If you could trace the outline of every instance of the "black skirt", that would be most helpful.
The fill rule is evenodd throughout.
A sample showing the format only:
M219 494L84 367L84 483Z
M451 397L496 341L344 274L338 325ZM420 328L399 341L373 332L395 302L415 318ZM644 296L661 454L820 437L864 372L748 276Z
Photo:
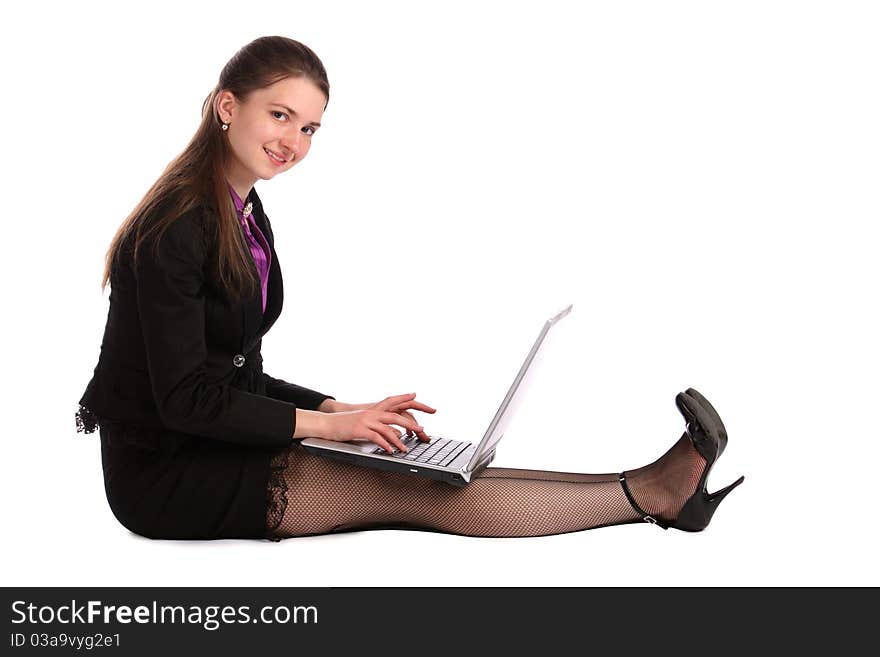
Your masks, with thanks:
M240 445L177 432L144 429L101 418L99 422L103 473L107 500L116 519L130 531L148 538L205 540L227 538L254 538L278 541L273 532L280 522L287 503L283 472L290 448L245 447Z

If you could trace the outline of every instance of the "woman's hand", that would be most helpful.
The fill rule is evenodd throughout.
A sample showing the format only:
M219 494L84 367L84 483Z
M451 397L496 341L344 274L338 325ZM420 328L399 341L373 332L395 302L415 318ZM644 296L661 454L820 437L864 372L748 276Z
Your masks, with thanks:
M379 403L350 404L333 400L325 400L318 409L325 412L334 413L357 410L377 409L390 400L398 400L389 407L382 409L393 413L397 413L415 422L415 418L407 409L417 410L433 414L437 410L420 402L415 401L416 393L412 393L388 398ZM421 428L415 431L419 439L425 442L429 442L430 438Z
M407 402L412 402L414 394L390 397L376 404L364 405L369 407L334 412L327 415L322 438L335 441L348 441L356 439L365 439L375 443L390 453L396 448L403 452L409 451L400 439L403 433L389 426L393 424L404 427L420 436L424 435L423 427L419 426L409 413L401 414L394 410L413 406L406 406ZM337 402L335 408L342 403ZM355 405L345 405L351 407Z

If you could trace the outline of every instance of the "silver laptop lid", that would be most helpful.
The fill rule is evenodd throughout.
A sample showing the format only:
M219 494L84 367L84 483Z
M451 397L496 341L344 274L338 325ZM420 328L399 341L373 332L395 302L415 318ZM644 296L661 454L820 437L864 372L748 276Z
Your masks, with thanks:
M550 328L571 311L572 304L548 319L543 326L535 342L483 437L464 471L470 471L493 449L503 436L506 428L521 402L530 383L531 377L527 375L534 360Z

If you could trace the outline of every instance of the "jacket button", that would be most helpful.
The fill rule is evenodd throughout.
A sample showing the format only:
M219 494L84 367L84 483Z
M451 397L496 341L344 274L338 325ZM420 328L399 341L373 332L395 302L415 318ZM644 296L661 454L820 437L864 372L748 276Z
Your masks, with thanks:
M233 362L234 366L238 367L242 367L243 366L245 362L245 358L244 356L240 354L236 354L233 359Z

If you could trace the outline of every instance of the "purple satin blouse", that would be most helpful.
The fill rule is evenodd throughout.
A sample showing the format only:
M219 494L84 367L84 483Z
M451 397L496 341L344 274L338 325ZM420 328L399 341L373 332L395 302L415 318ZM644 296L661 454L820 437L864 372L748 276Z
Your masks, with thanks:
M267 294L268 274L271 262L271 250L264 236L256 224L251 212L247 218L242 217L245 204L235 191L232 186L227 183L240 220L245 231L246 237L260 277L262 294L262 308L265 313Z

